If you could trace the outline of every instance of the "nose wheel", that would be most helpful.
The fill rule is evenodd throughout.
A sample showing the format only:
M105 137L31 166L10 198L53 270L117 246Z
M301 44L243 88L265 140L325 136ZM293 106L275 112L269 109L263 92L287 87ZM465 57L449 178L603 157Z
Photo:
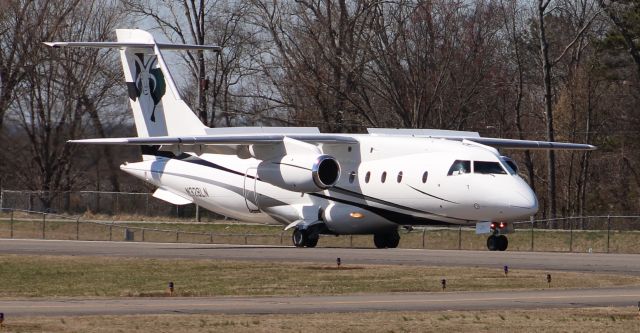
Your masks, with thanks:
M508 240L506 236L504 235L492 235L488 237L487 242L487 248L491 251L504 251L507 249L508 245Z

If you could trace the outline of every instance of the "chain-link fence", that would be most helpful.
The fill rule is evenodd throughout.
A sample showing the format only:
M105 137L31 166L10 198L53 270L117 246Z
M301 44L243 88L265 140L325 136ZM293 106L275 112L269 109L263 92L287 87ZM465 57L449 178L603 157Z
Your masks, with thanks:
M257 227L247 226L245 230L256 230L256 232L246 231L241 233L213 231L209 232L201 232L203 228L216 226L214 224L194 224L174 223L161 227L109 222L91 221L81 218L55 214L5 208L0 210L0 238L22 238L80 240L200 243L263 245L291 245L291 230L283 231L281 227ZM590 216L582 217L561 218L553 220L533 220L514 223L515 232L508 235L509 251L542 251L608 253L640 253L640 216ZM476 234L474 227L424 227L409 231L402 229L400 247L405 248L475 250L486 250L487 234ZM323 236L318 245L326 247L373 247L372 236L354 235L352 236ZM549 228L551 223L556 229Z
M81 218L49 213L7 208L1 208L0 213L0 238L34 239L78 240L101 241L122 241L206 243L245 244L264 244L277 245L288 244L290 232L283 232L281 228L271 228L275 232L269 233L226 233L200 232L170 228L132 226L121 222L92 221ZM182 224L183 228L189 228L190 224ZM174 223L170 226L180 225L180 223Z
M0 190L0 208L9 208L28 211L34 211L58 214L87 214L92 215L166 217L179 218L190 218L207 221L220 219L225 217L200 208L193 204L181 206L173 205L156 198L150 193L113 192L95 191L48 192L40 191L28 191Z

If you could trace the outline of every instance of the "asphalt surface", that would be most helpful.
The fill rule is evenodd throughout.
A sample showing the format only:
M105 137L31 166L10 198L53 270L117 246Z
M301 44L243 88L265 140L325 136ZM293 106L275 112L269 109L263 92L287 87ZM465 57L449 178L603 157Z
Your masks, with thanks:
M484 310L489 309L517 309L625 306L635 305L640 299L640 288L630 288L523 291L485 292L400 293L338 296L274 297L249 297L139 298L89 299L50 299L0 300L0 309L4 309L6 318L17 316L60 316L93 315L169 314L184 313L188 314L207 313L244 314L287 314L386 311Z
M631 275L640 275L640 254L557 253L541 252L508 252L405 249L302 248L263 246L221 245L173 243L107 242L99 241L20 240L16 239L0 239L0 254L64 255L109 256L157 258L214 259L285 262L299 262L334 263L339 256L344 264L375 264L476 267L502 267L507 264L511 269L530 269L556 271L571 271L626 274Z
M246 313L250 314L355 312L370 311L411 311L557 308L603 306L636 306L640 300L640 287L566 290L548 290L480 292L400 293L333 296L274 297L116 298L84 299L78 298L28 299L0 300L0 311L9 316L51 315L55 316L141 314L194 313ZM206 259L332 263L340 256L343 264L372 264L483 267L502 267L507 264L511 269L533 269L551 271L573 271L640 275L640 255L571 253L464 251L396 249L306 248L226 245L156 243L40 240L0 239L0 254L113 256L128 257Z

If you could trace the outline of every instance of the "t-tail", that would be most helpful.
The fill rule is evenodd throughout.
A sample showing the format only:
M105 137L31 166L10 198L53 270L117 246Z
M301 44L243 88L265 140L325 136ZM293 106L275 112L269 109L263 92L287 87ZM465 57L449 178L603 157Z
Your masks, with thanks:
M134 116L138 137L181 136L196 136L206 134L206 127L182 99L177 88L162 54L162 50L207 50L220 51L218 46L191 45L158 43L151 34L143 30L133 29L117 29L117 42L54 42L45 44L54 47L77 47L116 48L120 49L121 59L129 98Z

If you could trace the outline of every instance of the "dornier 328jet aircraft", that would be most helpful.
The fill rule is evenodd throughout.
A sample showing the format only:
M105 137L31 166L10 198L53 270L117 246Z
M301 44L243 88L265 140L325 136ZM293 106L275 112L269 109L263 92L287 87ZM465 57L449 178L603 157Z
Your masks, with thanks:
M55 47L102 47L119 48L138 137L74 140L69 142L87 144L138 145L142 148L143 161L121 165L122 170L156 186L155 197L177 205L193 203L210 210L240 220L252 222L277 222L293 229L293 244L298 247L315 247L320 235L372 234L377 248L396 248L400 242L398 228L419 225L476 225L477 232L489 234L487 244L489 250L506 250L508 243L505 235L514 229L508 222L533 216L538 210L537 198L525 181L517 175L517 167L509 158L500 155L496 148L525 149L559 149L592 150L594 145L486 138L474 132L413 129L368 129L368 134L321 134L317 128L247 127L225 128L209 128L203 125L181 98L161 52L165 50L220 50L215 46L183 45L157 43L149 32L141 30L117 29L117 42L55 42L46 44Z

